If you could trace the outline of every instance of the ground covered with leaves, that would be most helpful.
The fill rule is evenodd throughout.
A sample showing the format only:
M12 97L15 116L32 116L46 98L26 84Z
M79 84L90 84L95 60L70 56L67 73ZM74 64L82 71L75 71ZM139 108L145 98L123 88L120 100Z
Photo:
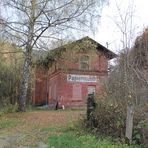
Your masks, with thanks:
M68 110L70 111L35 111L23 113L19 113L5 114L1 116L0 117L0 148L2 148L5 146L12 148L37 148L35 147L44 148L80 148L78 147L86 148L90 148L90 147L94 148L119 147L119 144L114 144L108 139L97 139L96 137L89 134L84 134L84 133L80 131L80 127L75 126L79 124L76 124L82 116L84 116L85 112L83 111L72 111Z

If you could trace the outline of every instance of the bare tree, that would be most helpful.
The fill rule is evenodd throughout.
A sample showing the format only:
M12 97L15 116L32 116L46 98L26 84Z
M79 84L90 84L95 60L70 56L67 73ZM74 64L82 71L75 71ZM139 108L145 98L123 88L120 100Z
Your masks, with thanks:
M131 88L130 90L129 80L132 76L131 70L129 73L130 66L129 61L129 51L132 46L133 39L136 26L136 25L133 24L134 17L134 13L133 0L129 1L129 2L126 6L125 5L123 10L123 6L124 2L119 3L117 0L114 0L115 4L115 7L117 12L114 18L110 17L115 25L120 35L119 34L121 48L122 48L120 55L117 59L117 65L115 70L114 75L116 75L116 79L112 80L114 81L118 81L117 84L121 91L119 93L119 91L115 93L118 98L123 99L124 99L127 103L130 98L131 94Z
M142 68L142 62L144 63L143 65L147 65L147 61L143 58L147 55L145 51L147 50L146 41L146 35L142 37L138 37L134 44L134 42L136 26L136 24L134 24L134 13L133 0L128 3L128 5L126 9L122 10L120 7L119 3L115 0L116 4L117 12L116 19L112 19L115 24L120 32L121 36L121 40L122 50L118 58L117 64L115 69L111 75L111 79L109 81L110 89L115 98L119 98L119 101L123 100L127 103L125 104L131 103L135 105L139 105L142 100L141 98L143 98L147 95L142 96L138 95L143 93L139 92L142 90L141 87L147 88L147 81L145 78L145 72ZM144 55L141 59L141 57L142 53ZM142 58L143 60L141 63Z
M29 75L29 68L31 64L31 53L34 48L40 48L43 42L48 38L57 38L57 34L62 34L63 30L71 28L77 30L79 25L88 26L92 16L98 15L96 7L98 1L92 0L36 0L7 0L5 3L5 8L7 11L7 19L5 16L5 24L7 27L7 33L13 42L14 42L23 48L25 58L24 63L22 74L22 79L20 87L19 102L19 111L26 111L26 98L28 85ZM105 0L101 0L98 2L105 2Z

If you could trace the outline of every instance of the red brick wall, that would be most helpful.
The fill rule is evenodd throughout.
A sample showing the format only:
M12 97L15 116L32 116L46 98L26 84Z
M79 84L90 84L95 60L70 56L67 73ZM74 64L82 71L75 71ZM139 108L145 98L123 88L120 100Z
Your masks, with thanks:
M50 83L49 88L49 103L53 103L58 102L59 106L61 107L63 104L66 107L81 107L86 105L86 101L88 93L88 86L95 86L97 92L101 90L101 86L99 82L99 75L98 78L98 82L96 83L86 83L88 82L83 83L67 82L67 74L65 73L59 73L50 78L49 83ZM55 90L57 94L56 98L52 96L52 94L50 94L51 90L52 87L52 93L53 93ZM55 89L54 85L57 85L56 90Z
M58 95L60 82L60 77L59 73L56 73L52 75L48 78L48 102L51 103L56 103L59 97Z
M52 66L52 67L47 70L42 67L38 67L36 70L36 80L34 98L34 103L37 104L41 104L45 102L46 102L48 96L48 103L51 104L55 104L58 102L60 106L64 105L66 107L73 107L86 106L86 100L88 92L88 87L91 86L95 86L96 88L96 92L100 92L102 87L101 80L107 78L108 60L103 54L93 50L92 51L86 52L85 53L81 52L64 53L64 58L58 59ZM81 83L67 82L67 74L91 75L93 75L97 76L98 80L98 82L91 83L85 82ZM87 71L83 71L79 69L79 60L81 55L89 55L90 59L90 69ZM47 78L47 73L48 75L48 81Z
M47 97L47 70L44 68L40 66L41 67L37 67L35 71L35 78L36 76L35 83L35 87L33 99L33 104L39 105L44 104L46 103Z
M73 54L70 54L68 50L67 53L64 53L64 57L65 57L67 58L60 59L59 58L57 62L58 68L63 69L71 69L80 70L80 57L84 55L88 55L90 60L90 71L98 71L103 72L101 71L107 72L108 68L108 60L105 56L104 54L97 52L93 50L92 51L84 52L85 53L81 52L73 52Z

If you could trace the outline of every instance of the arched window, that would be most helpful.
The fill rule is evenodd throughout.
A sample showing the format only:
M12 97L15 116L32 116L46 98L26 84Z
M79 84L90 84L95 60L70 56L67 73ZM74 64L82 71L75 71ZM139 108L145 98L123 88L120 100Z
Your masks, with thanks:
M83 70L89 70L89 57L90 56L84 55L80 57L80 69Z

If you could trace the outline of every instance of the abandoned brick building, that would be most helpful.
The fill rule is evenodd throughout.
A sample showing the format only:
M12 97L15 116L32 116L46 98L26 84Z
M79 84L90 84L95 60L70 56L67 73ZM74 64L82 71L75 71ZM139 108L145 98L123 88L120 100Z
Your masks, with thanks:
M88 37L85 37L81 39L65 45L57 48L53 50L51 50L47 56L44 64L40 64L36 66L35 75L36 77L35 82L35 86L33 96L33 103L37 105L46 104L50 106L57 104L60 108L62 106L69 107L82 107L86 105L86 98L89 93L95 93L100 92L102 88L101 84L102 80L106 79L108 75L108 61L116 56L115 54L103 46L92 39Z

